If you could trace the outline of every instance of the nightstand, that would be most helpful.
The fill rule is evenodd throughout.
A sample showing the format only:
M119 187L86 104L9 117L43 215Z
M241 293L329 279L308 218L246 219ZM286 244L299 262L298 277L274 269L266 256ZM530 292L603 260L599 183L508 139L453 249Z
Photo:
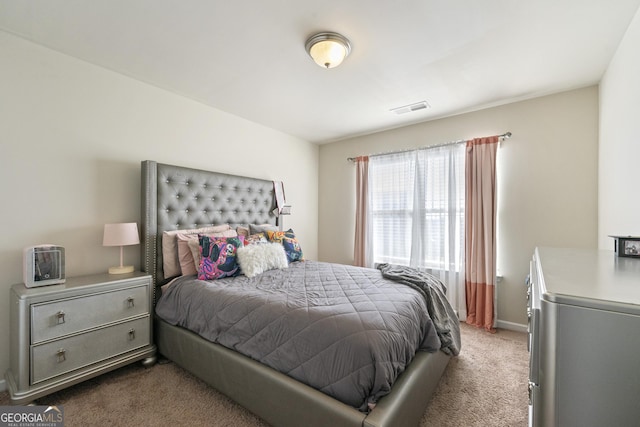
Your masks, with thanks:
M5 376L12 404L24 404L64 388L141 359L146 367L155 364L156 347L153 343L152 310L153 299L152 278L145 273L134 272L120 275L103 274L68 278L64 284L32 288L27 288L22 284L12 285L10 295L10 367Z

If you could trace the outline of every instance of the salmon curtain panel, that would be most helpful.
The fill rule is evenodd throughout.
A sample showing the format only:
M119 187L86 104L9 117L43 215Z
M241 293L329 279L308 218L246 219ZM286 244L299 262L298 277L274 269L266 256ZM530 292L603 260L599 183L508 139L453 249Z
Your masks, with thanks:
M356 168L356 216L355 231L354 254L354 265L364 267L372 267L373 262L370 245L367 244L370 223L368 217L368 178L369 156L360 156L355 158Z
M465 285L467 316L466 322L494 333L494 300L496 273L496 157L499 140L499 136L472 139L466 142L465 178Z

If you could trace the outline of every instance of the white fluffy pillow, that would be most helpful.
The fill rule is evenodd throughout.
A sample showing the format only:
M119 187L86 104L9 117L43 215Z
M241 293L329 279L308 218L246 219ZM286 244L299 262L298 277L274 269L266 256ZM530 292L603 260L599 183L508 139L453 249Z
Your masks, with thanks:
M238 248L237 251L237 259L243 273L248 277L253 277L266 271L276 269L288 268L288 263L284 247L279 243L265 243L261 244L254 244Z

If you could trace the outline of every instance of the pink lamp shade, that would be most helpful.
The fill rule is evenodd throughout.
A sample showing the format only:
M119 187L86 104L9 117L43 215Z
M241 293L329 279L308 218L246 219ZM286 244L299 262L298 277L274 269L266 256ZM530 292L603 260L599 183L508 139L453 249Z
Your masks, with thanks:
M113 224L105 224L104 229L103 242L103 246L120 246L120 265L116 267L109 267L109 274L120 274L133 272L134 268L133 266L123 266L123 246L131 245L135 245L140 243L137 223L117 223Z

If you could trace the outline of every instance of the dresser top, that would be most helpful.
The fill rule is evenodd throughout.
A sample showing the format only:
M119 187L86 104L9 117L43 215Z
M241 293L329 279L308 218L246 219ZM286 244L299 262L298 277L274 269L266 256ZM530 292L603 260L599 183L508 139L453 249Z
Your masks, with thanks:
M102 287L111 285L116 286L139 279L150 277L147 273L139 272L130 273L115 275L105 273L71 277L67 277L65 283L28 288L22 283L13 285L12 289L18 297L22 298L38 296L39 297L45 297L50 294L63 294L72 293L82 290L88 290L92 288Z
M585 306L594 308L616 310L624 306L624 311L636 313L640 313L640 259L616 256L614 251L584 249L550 248L536 248L536 256L542 278L542 298L549 301L554 302Z

